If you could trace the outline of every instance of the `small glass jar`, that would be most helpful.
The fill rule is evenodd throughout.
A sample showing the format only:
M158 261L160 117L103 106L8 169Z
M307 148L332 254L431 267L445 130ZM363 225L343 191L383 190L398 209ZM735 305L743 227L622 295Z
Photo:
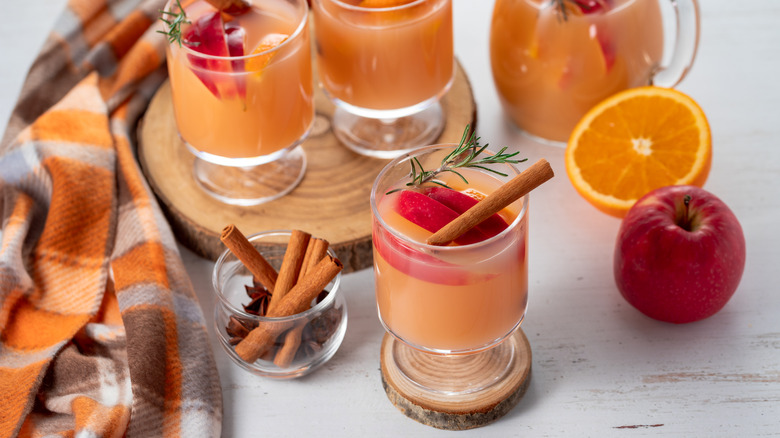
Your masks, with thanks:
M347 309L346 302L339 289L341 274L337 275L313 301L311 308L301 313L285 317L266 317L253 314L244 309L251 299L248 289L254 287L253 276L243 264L230 250L225 250L215 262L212 278L213 288L218 298L214 312L215 331L224 350L233 361L244 369L261 376L283 379L299 377L310 373L329 360L336 352L343 340L347 325ZM279 327L279 334L268 352L252 363L245 362L235 351L235 345L246 332L261 325L268 327ZM278 272L281 265L290 235L290 230L274 230L246 236L252 244ZM330 248L328 254L336 256Z

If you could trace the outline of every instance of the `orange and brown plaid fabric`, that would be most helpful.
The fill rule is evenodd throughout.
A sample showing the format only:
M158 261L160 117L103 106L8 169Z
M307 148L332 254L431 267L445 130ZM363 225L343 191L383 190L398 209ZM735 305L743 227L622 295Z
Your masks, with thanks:
M220 436L222 404L219 380L205 325L205 320L169 228L135 161L133 146L134 124L164 77L164 36L155 33L161 0L70 0L29 74L0 147L0 213L2 217L0 265L0 437L76 436L93 437Z

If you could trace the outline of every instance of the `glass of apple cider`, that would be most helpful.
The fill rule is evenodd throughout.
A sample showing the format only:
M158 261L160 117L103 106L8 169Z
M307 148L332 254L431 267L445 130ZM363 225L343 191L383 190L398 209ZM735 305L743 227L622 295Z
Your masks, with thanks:
M254 0L248 10L236 15L221 13L205 0L170 0L162 17L170 21L184 9L186 17L180 28L180 42L171 40L167 47L167 62L177 129L186 146L195 156L194 179L208 194L226 203L238 205L254 205L275 199L288 193L302 180L306 166L306 157L300 145L308 135L314 117L313 86L307 1L303 0Z
M411 165L434 170L457 145L434 145L408 153L392 161L378 175L370 196L373 219L374 264L376 295L379 317L387 332L395 338L393 357L420 356L419 362L439 364L425 369L452 371L453 378L438 376L433 379L418 374L423 372L398 363L401 372L418 386L437 393L455 394L479 391L504 379L514 361L519 360L517 348L513 342L505 342L519 328L526 311L528 292L528 195L481 223L447 246L434 246L424 243L432 233L519 173L513 164L491 164L486 166L502 172L506 177L476 168L457 169L465 180L450 172L440 174L438 179L448 187L430 183L409 187Z
M434 142L444 127L444 115L439 101L449 88L454 76L452 13L451 0L312 0L318 74L321 86L336 108L333 118L333 132L345 146L360 154L382 158L396 157L413 148Z
M696 0L682 0L671 3L674 8L677 30L675 43L667 67L661 67L664 50L665 29L659 0L496 0L491 24L490 43L491 66L495 85L506 114L525 133L539 140L554 144L564 144L576 124L591 107L611 95L624 89L652 84L673 87L682 80L694 61L699 33L698 5Z

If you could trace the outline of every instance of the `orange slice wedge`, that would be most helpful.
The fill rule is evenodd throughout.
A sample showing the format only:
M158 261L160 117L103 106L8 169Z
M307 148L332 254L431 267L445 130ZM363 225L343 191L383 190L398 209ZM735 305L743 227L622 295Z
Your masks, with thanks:
M460 192L478 201L482 201L486 196L485 194L473 188L467 188L463 190Z
M260 55L257 55L266 52L282 44L290 36L285 34L272 33L265 36L251 54L252 55L256 55L251 57L246 61L246 71L251 73L258 77L261 77L263 71L274 56L276 55L277 51L274 51Z
M712 155L710 129L704 112L692 98L674 89L649 86L630 89L614 95L596 105L577 124L570 137L565 154L566 171L576 190L589 202L602 211L617 217L623 217L634 203L642 196L652 190L663 186L688 184L703 186L709 173Z

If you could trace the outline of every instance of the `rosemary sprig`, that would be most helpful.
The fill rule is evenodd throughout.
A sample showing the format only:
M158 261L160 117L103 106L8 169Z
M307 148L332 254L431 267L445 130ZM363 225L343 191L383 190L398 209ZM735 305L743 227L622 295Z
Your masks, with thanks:
M419 186L428 182L449 188L444 182L436 178L440 174L446 172L454 173L466 183L469 181L455 169L468 168L477 168L506 177L507 174L485 166L489 164L514 164L526 161L528 159L512 159L520 152L506 153L507 147L503 147L500 151L493 155L480 156L487 148L489 144L479 145L480 138L473 132L469 137L470 126L466 125L460 144L443 159L441 165L435 170L425 170L420 162L416 157L411 159L411 181L405 186ZM396 189L386 193L392 193L402 189Z
M553 0L552 2L554 7L558 9L560 16L564 22L568 20L567 11L567 9L565 3L566 0Z
M181 26L184 24L192 24L187 18L186 13L179 0L176 0L176 4L180 12L176 13L170 11L160 10L161 15L160 20L167 24L167 32L158 30L157 33L166 34L169 44L176 42L181 47L183 43L182 39ZM184 44L197 47L200 43L198 42L190 42L185 40Z

